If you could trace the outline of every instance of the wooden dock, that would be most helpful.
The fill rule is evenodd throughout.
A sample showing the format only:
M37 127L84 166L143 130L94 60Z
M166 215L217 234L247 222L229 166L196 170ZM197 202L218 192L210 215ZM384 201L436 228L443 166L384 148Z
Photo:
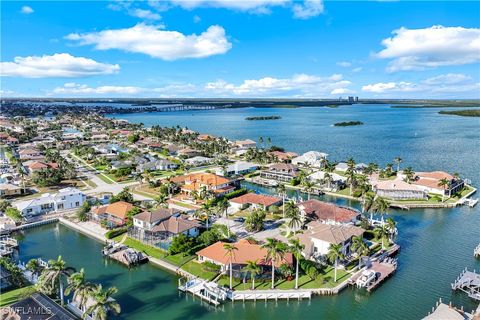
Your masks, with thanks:
M189 293L200 298L205 301L215 306L219 305L226 300L229 294L232 294L229 290L219 286L214 282L208 282L205 280L197 278L189 280L183 283L180 277L178 289L183 292Z
M233 291L229 297L232 301L241 301L254 300L252 301L263 300L265 301L270 300L286 300L288 301L292 299L294 300L311 299L312 294L312 290L241 290L241 291Z
M466 267L459 276L455 281L455 282L451 284L452 290L459 290L464 292L471 298L480 301L480 274L478 274L474 271L468 271Z
M369 282L365 284L364 288L369 292L373 291L385 281L389 277L396 271L397 267L397 263L396 259L391 258L387 258L382 261L374 261L369 268L368 268L363 271L372 271L375 273L375 277ZM350 284L356 284L358 279L364 274L361 272L356 273L350 280Z

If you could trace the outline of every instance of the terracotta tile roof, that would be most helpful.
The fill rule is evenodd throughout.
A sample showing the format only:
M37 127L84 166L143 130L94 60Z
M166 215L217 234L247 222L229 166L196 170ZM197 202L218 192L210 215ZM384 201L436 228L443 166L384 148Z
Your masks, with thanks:
M350 222L360 214L359 212L351 208L343 207L330 203L321 201L314 199L302 202L297 205L306 215L322 221L332 220L337 222L342 223Z
M451 175L445 172L441 171L436 171L432 172L417 172L416 174L416 178L412 183L417 185L424 186L430 188L442 190L443 188L439 186L439 183L441 179L445 178L450 181L454 179L455 178Z
M123 201L119 201L117 202L103 206L92 209L92 212L98 215L98 214L102 214L106 213L110 215L118 217L125 220L127 212L131 210L134 206L131 204Z
M150 223L153 223L158 221L167 219L173 215L180 212L178 210L172 209L162 208L158 208L158 209L151 211L144 211L134 216L135 219Z
M58 168L58 164L53 162L47 163L39 161L35 161L28 164L27 167L32 170L39 170L49 168L57 169Z
M268 154L278 157L276 158L282 161L286 160L291 159L298 156L299 155L293 152L292 152L273 151L272 151Z
M253 261L257 260L258 265L270 265L270 261L266 260L267 250L262 248L261 245L250 243L247 239L243 239L234 244L237 249L234 252L234 258L232 259L232 263L237 264L247 264L247 261ZM219 241L195 253L199 256L202 256L221 264L225 265L229 263L229 257L224 247L225 242ZM275 265L279 266L284 263L293 264L293 257L291 253L287 253L282 261L276 261Z
M365 231L364 229L351 225L334 225L326 224L315 221L308 224L307 227L309 227L304 233L299 235L298 238L302 244L306 247L310 247L311 239L313 238L327 242L333 244L339 244L344 242L354 236L358 236L362 235Z
M191 174L174 177L170 180L175 183L180 184L198 184L198 186L216 186L226 184L230 182L230 180L220 176L210 173L193 173Z
M242 204L259 204L267 207L275 204L281 201L281 199L277 197L265 195L256 194L252 193L248 193L241 196L231 199L230 201L235 203Z

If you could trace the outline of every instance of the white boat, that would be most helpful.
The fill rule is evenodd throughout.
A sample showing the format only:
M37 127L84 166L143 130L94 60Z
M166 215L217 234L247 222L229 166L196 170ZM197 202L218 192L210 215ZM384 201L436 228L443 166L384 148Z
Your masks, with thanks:
M376 280L376 273L374 270L370 270L366 269L368 270L364 270L361 275L356 281L357 288L358 287L363 288L368 287L369 284Z

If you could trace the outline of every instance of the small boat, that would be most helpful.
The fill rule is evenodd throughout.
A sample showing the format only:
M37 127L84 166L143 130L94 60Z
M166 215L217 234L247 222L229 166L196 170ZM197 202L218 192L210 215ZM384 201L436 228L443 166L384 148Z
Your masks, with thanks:
M356 283L357 287L364 288L368 287L368 286L376 280L377 276L376 272L374 270L368 269L366 270L364 270L361 275L356 281Z

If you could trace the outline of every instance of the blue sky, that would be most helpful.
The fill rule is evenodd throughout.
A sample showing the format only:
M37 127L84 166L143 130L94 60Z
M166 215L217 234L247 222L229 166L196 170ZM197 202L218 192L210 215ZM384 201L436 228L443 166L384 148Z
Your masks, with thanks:
M1 97L27 96L46 97L246 97L331 98L350 95L377 98L480 98L480 2L326 1L253 0L240 2L231 0L177 0L168 2L140 1L42 2L38 1L26 2L9 1L1 3Z

